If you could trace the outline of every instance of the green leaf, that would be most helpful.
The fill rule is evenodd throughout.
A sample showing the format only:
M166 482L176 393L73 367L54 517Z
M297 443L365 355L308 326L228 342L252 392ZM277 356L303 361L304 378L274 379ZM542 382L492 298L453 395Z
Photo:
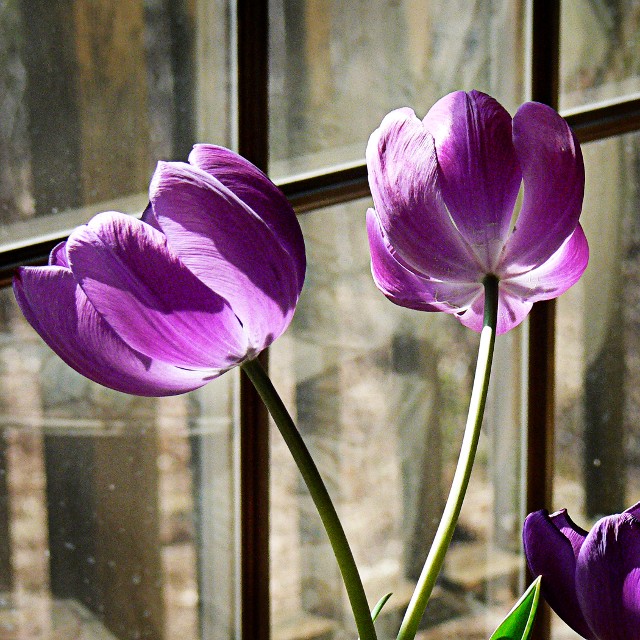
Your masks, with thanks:
M496 630L492 635L490 640L526 640L529 638L535 617L540 597L540 585L541 577L538 577L530 586Z
M392 593L388 593L380 599L374 608L372 612L372 621L375 622L382 609L386 603L392 595Z

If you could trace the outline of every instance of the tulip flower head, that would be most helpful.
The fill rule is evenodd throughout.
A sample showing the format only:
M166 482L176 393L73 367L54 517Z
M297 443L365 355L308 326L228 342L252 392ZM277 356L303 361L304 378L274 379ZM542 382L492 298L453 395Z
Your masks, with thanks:
M283 194L260 170L236 154L219 146L197 145L189 156L189 163L159 162L150 185L150 203L141 221L118 212L103 212L72 232L69 239L53 250L47 267L21 267L14 278L14 292L23 314L50 347L70 366L101 385L136 395L163 396L192 390L260 353L285 330L291 320L303 284L305 269L304 243L296 216Z
M638 640L640 636L640 503L621 513L600 519L588 533L573 523L565 510L549 515L545 510L532 513L525 520L523 534L525 554L530 568L534 575L542 575L542 592L553 609L572 629L588 640Z
M374 207L366 213L373 275L378 288L397 305L425 311L441 311L455 315L462 324L478 331L482 330L485 277L494 276L499 280L498 334L508 331L525 319L535 301L555 298L579 280L588 262L588 245L579 220L584 190L584 168L579 144L565 121L550 107L532 102L521 105L514 118L492 97L475 91L452 93L438 101L421 121L410 108L402 108L389 113L369 140L366 155ZM522 206L513 225L521 185L523 189Z

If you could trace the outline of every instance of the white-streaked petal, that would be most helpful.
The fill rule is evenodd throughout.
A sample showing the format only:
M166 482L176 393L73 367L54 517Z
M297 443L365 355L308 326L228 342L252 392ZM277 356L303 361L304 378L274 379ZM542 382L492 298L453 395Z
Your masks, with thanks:
M499 283L499 295L497 319L496 335L501 335L516 327L524 320L531 310L533 303L512 295ZM481 332L483 327L484 315L484 302L485 296L483 290L473 303L470 308L457 317L463 325L477 332Z
M205 286L167 247L165 236L148 225L129 216L115 212L107 212L94 217L88 224L75 230L67 242L67 254L73 275L99 313L123 340L134 349L148 356L180 367L225 369L243 360L248 350L246 337L237 318L225 300Z
M298 288L302 288L306 267L305 248L301 230L294 211L287 199L277 186L260 170L248 160L228 149L216 145L196 144L189 156L189 163L211 174L257 214L280 240L281 246L290 254L294 270L298 279Z
M512 119L508 112L494 99L483 93L458 91L445 96L432 107L422 122L433 136L438 160L441 189L447 208L460 232L481 260L487 273L495 270L504 244L510 231L510 223L521 182L522 176L512 141Z
M546 261L536 268L526 271L520 275L510 276L508 270L503 276L502 285L510 294L531 302L552 299L558 297L577 282L587 267L589 256L589 249L587 240L582 228L579 223L575 230L560 248Z
M370 186L376 211L386 234L398 255L415 270L425 276L445 281L469 282L476 280L482 268L474 254L466 244L450 218L443 200L439 182L438 163L433 137L411 109L399 109L388 114L370 138L366 154Z
M282 241L257 214L219 181L201 169L182 163L159 163L151 183L150 194L154 212L171 248L194 274L213 291L224 297L240 320L254 350L261 351L286 329L293 315L300 291L299 265Z
M75 280L69 268L55 267L22 267L14 279L14 292L19 305L25 317L48 345L54 351L71 367L91 380L113 389L127 393L144 396L159 396L179 394L198 388L223 372L219 370L186 370L148 357L130 348L99 315Z
M372 275L377 286L391 301L400 306L423 311L443 311L449 313L457 313L472 303L482 285L475 283L453 283L428 280L413 272L400 262L393 248L385 237L380 223L373 208L367 212L367 228L371 257Z

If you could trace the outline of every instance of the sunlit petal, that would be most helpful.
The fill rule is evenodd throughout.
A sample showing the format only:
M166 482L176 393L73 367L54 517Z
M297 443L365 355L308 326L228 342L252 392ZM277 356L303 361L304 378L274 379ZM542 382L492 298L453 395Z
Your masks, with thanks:
M480 332L484 323L484 299L483 284L488 276L499 281L498 335L514 328L526 318L534 302L558 297L578 280L586 268L589 253L586 238L578 223L584 187L584 172L579 146L565 121L550 108L531 102L520 107L513 121L504 108L490 96L474 91L450 93L435 104L421 123L411 109L398 109L388 114L370 138L367 150L369 180L383 244L370 233L374 280L384 294L399 305L430 312L439 308L442 293L451 304L439 310L450 312L456 306L455 316L463 325ZM510 227L519 190L524 183L523 205L513 232ZM474 295L465 294L464 304L452 303L461 285L474 286Z
M460 91L447 95L435 104L424 119L425 128L433 135L441 179L440 184L445 203L458 229L480 258L487 272L495 270L504 243L509 233L511 220L522 177L512 141L512 120L507 111L490 96L474 91L467 93Z
M498 313L497 318L496 334L501 335L514 328L520 324L526 317L530 311L532 306L532 302L524 300L516 296L511 295L500 283L499 288ZM479 332L482 330L484 317L484 290L481 288L478 295L468 310L458 316L461 323L474 331Z
M579 223L575 230L560 248L546 261L539 266L514 277L510 277L507 272L502 281L502 285L510 294L531 302L551 299L559 296L576 283L580 278L587 267L589 256L589 247L582 227Z
M473 281L481 271L481 267L449 217L441 193L438 175L438 161L432 136L411 110L401 109L392 112L385 117L379 129L372 134L367 149L367 163L369 171L369 181L376 211L387 236L397 252L406 262L426 276L442 280Z
M412 272L398 260L394 253L393 248L384 237L381 226L374 210L370 209L367 214L367 228L371 253L372 273L377 286L392 302L401 306L423 311L443 311L449 313L457 313L471 304L482 288L480 284L452 283L428 280Z
M190 157L197 166L180 163L160 163L150 186L150 202L139 220L115 211L99 214L51 251L48 268L20 270L14 280L15 295L28 321L66 362L89 378L110 387L137 395L164 395L192 390L227 370L252 359L284 331L291 320L304 280L306 251L296 215L282 193L258 169L229 150L201 144Z
M130 348L99 315L75 280L70 270L62 267L35 267L20 269L14 280L14 291L19 305L26 318L43 339L67 364L86 377L102 385L127 393L144 396L159 396L183 393L199 387L220 374L222 370L190 370L178 368L148 357Z
M228 368L244 358L247 342L242 327L226 301L207 287L168 250L165 237L150 226L129 216L117 213L103 213L92 219L89 224L74 230L67 243L67 254L73 275L99 313L125 342L134 349L152 358L177 366L189 368Z
M220 294L229 304L242 323L253 349L262 350L283 332L291 320L300 292L299 262L262 219L220 182L202 170L183 163L159 163L150 188L151 201L156 216L171 248L197 277L213 291Z
M189 156L190 163L212 175L231 191L240 200L253 210L267 225L281 242L283 248L291 255L293 268L298 280L298 286L301 290L305 274L306 260L301 229L295 218L295 214L290 204L284 195L264 173L244 158L223 147L212 145L196 144Z
M538 103L526 103L520 107L514 118L513 141L522 169L524 185L524 199L521 211L516 222L516 230L508 241L505 251L505 264L516 265L522 270L538 266L551 257L573 232L578 222L584 193L584 168L580 147L567 123L551 108Z

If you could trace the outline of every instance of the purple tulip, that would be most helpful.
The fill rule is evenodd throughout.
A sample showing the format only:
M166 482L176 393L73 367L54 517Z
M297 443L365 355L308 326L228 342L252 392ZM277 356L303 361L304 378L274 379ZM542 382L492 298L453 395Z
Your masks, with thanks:
M483 93L453 92L436 103L421 122L410 108L397 109L386 116L368 141L367 158L370 185L375 208L366 212L373 274L377 286L394 303L414 309L455 314L461 323L477 331L482 329L485 276L494 274L499 280L498 334L508 331L523 321L535 301L555 298L579 280L588 262L588 245L579 221L584 188L584 170L580 147L566 122L552 109L540 103L522 104L513 119L499 103ZM521 185L523 189L522 205L514 227L512 220Z
M600 519L588 533L575 525L564 510L550 515L544 510L532 513L525 520L523 532L525 554L532 572L542 576L542 588L545 598L560 617L581 636L590 640L636 640L640 638L640 503L621 513Z
M14 291L23 314L45 341L65 362L85 376L105 386L136 395L161 396L191 391L235 366L254 358L284 331L291 320L303 284L305 269L305 249L299 224L286 198L260 170L236 154L218 146L196 145L187 163L159 162L150 185L150 203L141 220L116 212L102 213L72 232L68 240L52 250L48 267L21 267L14 278Z

